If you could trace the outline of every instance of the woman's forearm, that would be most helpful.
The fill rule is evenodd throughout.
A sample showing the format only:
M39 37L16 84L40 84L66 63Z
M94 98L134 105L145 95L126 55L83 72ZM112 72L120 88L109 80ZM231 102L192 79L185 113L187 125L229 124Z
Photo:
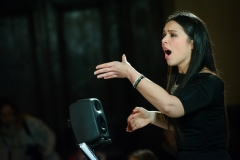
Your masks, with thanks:
M164 115L165 114L160 113L162 112L154 111L149 111L150 115L150 123L157 126L167 130L175 131L174 130L173 126L169 125L167 120Z
M138 84L136 88L147 100L161 112L167 115L167 116L175 118L180 117L184 115L184 110L181 101L176 97L169 94L165 89L146 78L143 78ZM134 69L135 68L130 68L128 74L129 75L128 78L132 84L135 82L135 81L141 74Z

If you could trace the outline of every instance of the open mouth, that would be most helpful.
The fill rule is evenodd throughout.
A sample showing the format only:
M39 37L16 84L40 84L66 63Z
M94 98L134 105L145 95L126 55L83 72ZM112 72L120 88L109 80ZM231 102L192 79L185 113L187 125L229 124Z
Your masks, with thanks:
M171 53L171 52L172 51L168 50L163 51L168 55L172 54Z

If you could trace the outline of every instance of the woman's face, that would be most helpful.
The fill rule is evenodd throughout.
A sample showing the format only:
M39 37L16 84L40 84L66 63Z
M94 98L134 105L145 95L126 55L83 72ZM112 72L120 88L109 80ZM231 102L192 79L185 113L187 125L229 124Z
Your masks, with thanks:
M11 106L10 105L6 105L2 107L0 114L0 119L3 125L8 126L9 126L14 123L15 117L14 112Z
M182 27L175 21L169 21L165 26L163 30L163 34L162 45L163 50L165 54L165 58L169 66L178 66L180 72L185 74L188 68L191 57L191 53L193 48L193 41L191 40L189 40L188 36L184 31Z

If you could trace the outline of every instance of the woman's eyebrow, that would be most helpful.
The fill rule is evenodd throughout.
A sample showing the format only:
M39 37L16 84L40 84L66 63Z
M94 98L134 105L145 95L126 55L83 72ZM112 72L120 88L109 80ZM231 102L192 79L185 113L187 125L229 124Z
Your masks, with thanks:
M166 30L169 32L178 32L175 30ZM163 32L166 32L164 29Z

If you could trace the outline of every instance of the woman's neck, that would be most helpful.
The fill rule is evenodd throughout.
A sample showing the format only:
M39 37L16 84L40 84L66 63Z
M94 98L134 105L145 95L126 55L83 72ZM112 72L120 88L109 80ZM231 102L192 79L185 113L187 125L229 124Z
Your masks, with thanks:
M183 66L185 67L178 66L178 72L182 74L186 74L188 69L188 66Z

